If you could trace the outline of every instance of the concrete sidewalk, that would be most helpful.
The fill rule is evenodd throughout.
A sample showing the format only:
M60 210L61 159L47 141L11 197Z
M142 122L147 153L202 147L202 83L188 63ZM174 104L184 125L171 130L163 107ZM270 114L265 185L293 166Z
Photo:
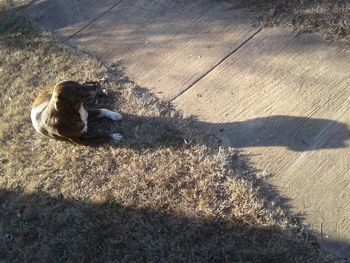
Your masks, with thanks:
M296 35L284 28L258 28L249 12L233 9L225 1L199 0L190 1L182 0L130 0L126 1L110 0L97 1L87 0L44 1L40 0L27 7L27 13L37 19L39 23L74 45L95 54L108 63L121 63L130 79L149 90L162 99L172 101L177 108L188 115L196 115L204 129L217 135L227 145L244 149L259 170L273 175L269 180L290 203L292 210L305 218L304 223L318 233L322 245L340 255L350 257L350 129L350 47L346 44L324 42L314 35Z

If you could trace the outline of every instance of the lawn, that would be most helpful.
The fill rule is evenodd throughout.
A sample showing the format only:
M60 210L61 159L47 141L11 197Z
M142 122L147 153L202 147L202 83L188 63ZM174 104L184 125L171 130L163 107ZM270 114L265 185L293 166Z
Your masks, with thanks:
M336 262L334 257L320 250L313 236L302 228L296 220L276 205L271 190L249 164L248 160L236 150L221 147L215 138L203 134L195 128L195 119L184 119L170 105L159 100L138 87L123 74L123 69L118 65L104 65L96 59L58 42L49 33L40 31L23 17L17 17L14 22L1 31L0 42L0 169L0 261L7 262ZM106 107L120 112L125 116L121 124L95 123L93 129L110 129L124 134L124 141L118 145L103 145L95 147L78 146L45 138L35 133L30 121L30 106L36 95L43 89L53 85L60 79L72 79L80 81L99 81L110 95L89 103L97 107Z

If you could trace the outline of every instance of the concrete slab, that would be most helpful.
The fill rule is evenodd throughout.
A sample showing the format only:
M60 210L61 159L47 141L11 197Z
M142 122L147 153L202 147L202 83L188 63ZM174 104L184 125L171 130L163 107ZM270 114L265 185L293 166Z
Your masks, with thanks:
M294 211L303 215L306 223L318 232L322 240L337 253L350 256L350 247L344 243L350 244L350 205L349 201L350 155L350 81L349 74L350 48L345 45L324 42L313 36L308 35L296 36L286 30L274 29L264 29L236 53L231 56L202 80L173 102L183 113L197 115L204 129L215 133L228 145L245 149L259 170L270 172L274 175L270 180L283 196L287 196ZM344 245L332 243L331 240L343 241Z
M103 14L122 0L101 0L97 1L91 0L36 0L26 10L27 15L37 20L39 24L56 33L61 37L66 38L72 35Z
M125 67L126 74L139 85L146 87L163 99L171 99L184 90L229 54L243 42L259 29L251 27L252 21L250 15L244 12L229 9L230 5L226 3L219 4L212 0L178 1L157 0L153 1L139 0L130 0L122 3L114 8L107 14L71 39L71 43L96 54L106 61L112 63L120 61Z

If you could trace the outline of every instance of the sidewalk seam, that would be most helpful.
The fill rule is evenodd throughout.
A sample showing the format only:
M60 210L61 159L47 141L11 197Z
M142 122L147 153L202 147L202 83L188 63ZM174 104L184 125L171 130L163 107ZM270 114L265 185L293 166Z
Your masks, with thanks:
M99 15L87 24L71 35L64 39L64 43L65 42L72 38L89 26L95 22L110 11L117 6L123 2L122 0L118 2L113 5L108 9L101 14Z
M259 33L264 29L262 28L260 28L250 36L232 51L222 59L215 65L192 82L188 87L183 90L178 94L169 100L171 102L172 102L181 96L185 93L200 81L225 61L231 56L235 53L247 43L252 39Z

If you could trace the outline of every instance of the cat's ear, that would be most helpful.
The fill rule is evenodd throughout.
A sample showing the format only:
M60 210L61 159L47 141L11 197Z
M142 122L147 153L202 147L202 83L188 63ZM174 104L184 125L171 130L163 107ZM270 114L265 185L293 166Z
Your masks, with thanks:
M92 99L96 97L97 95L101 95L102 91L102 89L99 83L98 82L94 82L90 81L89 82L85 82L82 84L84 96L84 98L88 99Z

